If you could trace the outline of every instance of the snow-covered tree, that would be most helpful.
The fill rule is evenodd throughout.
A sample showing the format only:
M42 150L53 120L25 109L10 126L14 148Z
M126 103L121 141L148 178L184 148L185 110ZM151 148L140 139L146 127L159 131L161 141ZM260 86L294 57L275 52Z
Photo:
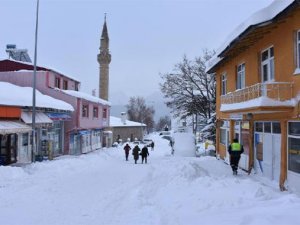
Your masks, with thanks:
M167 106L171 109L172 113L175 117L179 117L183 119L189 117L193 118L194 124L198 124L198 121L205 121L210 119L215 112L216 102L216 83L214 75L206 73L206 62L213 56L214 52L210 52L204 49L203 56L197 57L193 60L189 60L186 56L183 57L182 62L178 63L174 66L173 72L160 75L163 81L160 85L160 88L165 97ZM194 127L194 132L196 129L196 125Z
M147 125L147 131L150 132L154 127L154 115L155 111L153 107L151 106L147 106L143 97L132 97L129 99L129 103L126 105L127 111L128 119L132 121L144 123Z

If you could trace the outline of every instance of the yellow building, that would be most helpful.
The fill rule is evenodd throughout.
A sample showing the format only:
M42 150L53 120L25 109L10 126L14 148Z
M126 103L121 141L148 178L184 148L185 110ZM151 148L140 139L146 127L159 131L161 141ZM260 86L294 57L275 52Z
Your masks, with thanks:
M217 153L223 160L228 161L228 155L227 148L233 138L237 138L244 146L245 151L241 158L239 166L250 173L259 173L268 178L278 182L281 190L289 189L300 192L300 57L300 2L296 0L275 1L269 6L252 15L249 19L245 21L232 33L231 37L210 62L207 72L215 74L217 83L217 132L216 147Z

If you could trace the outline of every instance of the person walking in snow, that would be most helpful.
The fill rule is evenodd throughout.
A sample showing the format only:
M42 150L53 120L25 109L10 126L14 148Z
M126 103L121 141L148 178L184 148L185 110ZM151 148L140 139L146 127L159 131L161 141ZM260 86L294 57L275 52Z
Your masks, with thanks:
M154 141L152 141L150 147L151 145L151 151L155 150L154 149Z
M131 148L127 142L126 145L124 147L126 161L128 161L129 152L131 149Z
M142 165L145 159L145 161L146 165L147 163L147 158L149 155L148 149L146 145L142 148L141 154L142 158Z
M234 140L233 138L233 143L230 144L228 148L228 151L230 155L230 163L233 173L233 175L237 175L238 166L240 158L240 156L244 151L243 145L242 145L239 143L237 138L235 138Z
M138 158L139 160L139 155L140 149L138 145L137 145L133 148L132 152L133 158L134 156L135 163L136 165Z

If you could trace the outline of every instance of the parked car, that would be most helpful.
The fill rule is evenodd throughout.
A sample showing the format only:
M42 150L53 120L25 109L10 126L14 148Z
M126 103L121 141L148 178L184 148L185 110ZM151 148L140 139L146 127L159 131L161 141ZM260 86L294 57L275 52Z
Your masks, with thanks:
M142 143L146 145L147 147L151 147L151 143L154 141L151 139L144 139Z

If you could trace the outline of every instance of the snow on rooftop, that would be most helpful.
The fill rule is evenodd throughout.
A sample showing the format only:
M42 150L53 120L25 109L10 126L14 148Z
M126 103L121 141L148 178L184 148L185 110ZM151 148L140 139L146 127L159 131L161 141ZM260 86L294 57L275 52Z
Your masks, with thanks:
M223 52L236 38L245 31L251 26L260 24L271 20L281 12L286 9L289 5L293 3L295 0L274 0L270 5L258 11L253 14L247 19L232 31L221 46L217 49L216 54L212 59L207 62L207 67L206 71L208 71L212 68L219 62L223 59L219 57L219 54Z
M123 123L121 118L116 117L112 116L110 116L110 126L113 127L137 127L137 126L141 127L141 126L145 127L146 125L146 124L138 122L131 121L129 120L125 120L125 123Z
M110 102L94 96L90 95L86 93L72 90L62 90L58 89L61 91L69 95L79 98L87 100L92 102L99 103L105 105L111 106L111 103Z
M237 110L241 109L257 107L264 106L289 106L294 107L296 103L296 100L294 99L289 100L285 101L277 101L273 99L266 97L261 97L247 101L239 103L227 104L221 104L220 111L225 112L223 111Z
M32 102L33 88L31 87L23 87L17 86L13 84L5 82L0 82L0 105L19 106L32 106ZM37 90L36 91L36 107L57 109L61 110L74 111L74 108L69 104L65 102L43 94Z

